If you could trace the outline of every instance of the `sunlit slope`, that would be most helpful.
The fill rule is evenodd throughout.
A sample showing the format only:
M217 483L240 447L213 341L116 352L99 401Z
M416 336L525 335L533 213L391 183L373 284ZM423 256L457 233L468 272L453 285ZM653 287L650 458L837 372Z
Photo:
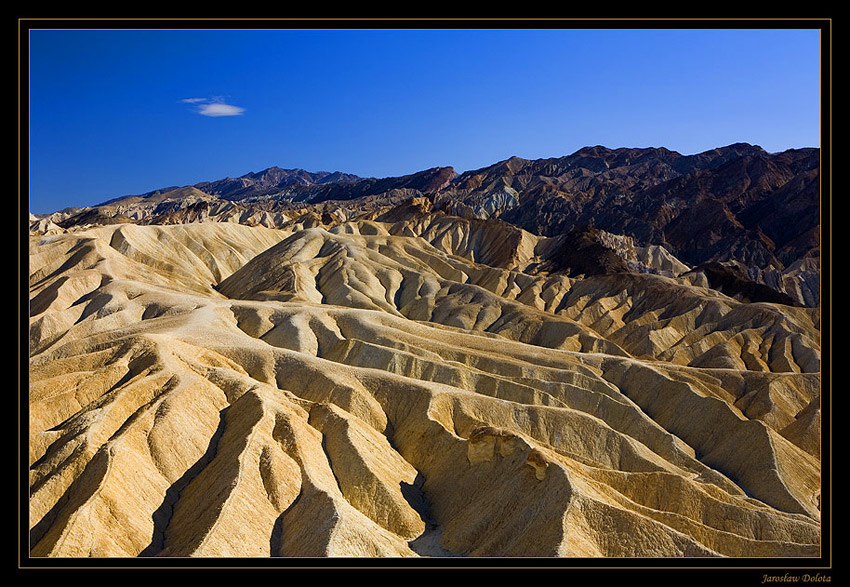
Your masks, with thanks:
M280 230L226 223L161 226L115 225L30 240L30 377L29 392L30 534L32 555L62 557L117 556L366 556L371 557L458 556L818 556L820 544L820 338L817 310L739 302L701 285L699 278L623 273L576 278L537 271L551 243L525 232L488 233L490 224L417 219Z

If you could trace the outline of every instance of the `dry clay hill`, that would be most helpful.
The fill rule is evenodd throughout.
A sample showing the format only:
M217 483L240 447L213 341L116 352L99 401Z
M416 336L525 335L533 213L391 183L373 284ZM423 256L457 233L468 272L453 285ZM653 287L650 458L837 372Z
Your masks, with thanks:
M320 203L284 213L272 205L262 212L273 227L235 217L215 223L209 215L159 224L125 211L105 213L85 224L34 220L29 246L29 531L31 555L48 557L818 557L821 550L821 329L819 308L758 298L746 275L723 273L726 292L711 285L718 268L683 262L667 248L590 226L543 236L494 218L460 218L405 187L392 197L360 200L360 211ZM195 202L181 211L243 205L193 188L180 188Z

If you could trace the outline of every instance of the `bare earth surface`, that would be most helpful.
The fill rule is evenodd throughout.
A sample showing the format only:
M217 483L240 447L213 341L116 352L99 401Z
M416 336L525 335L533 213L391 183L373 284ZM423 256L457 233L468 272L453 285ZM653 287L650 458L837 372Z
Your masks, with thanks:
M29 513L31 555L39 557L456 557L817 557L820 553L820 404L821 368L820 312L815 308L738 300L708 287L705 278L659 247L642 249L617 241L633 263L653 268L654 273L610 272L587 276L544 271L557 242L518 229L426 214L270 228L229 222L162 225L112 224L30 236Z

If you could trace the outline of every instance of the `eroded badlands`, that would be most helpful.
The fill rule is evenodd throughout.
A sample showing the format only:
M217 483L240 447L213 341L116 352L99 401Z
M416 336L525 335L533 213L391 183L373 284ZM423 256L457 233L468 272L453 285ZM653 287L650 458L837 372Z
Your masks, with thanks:
M634 260L656 271L575 276L544 271L553 240L490 224L424 214L412 220L293 224L284 229L226 223L150 226L119 224L30 237L29 504L31 554L48 557L414 557L418 556L527 557L806 557L820 554L820 321L818 309L741 301L708 288L705 279L662 250L633 250Z

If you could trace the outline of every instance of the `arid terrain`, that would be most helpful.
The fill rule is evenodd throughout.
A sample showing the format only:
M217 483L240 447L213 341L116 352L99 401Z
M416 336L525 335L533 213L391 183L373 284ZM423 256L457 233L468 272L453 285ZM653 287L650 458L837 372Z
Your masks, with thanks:
M447 167L386 179L279 169L115 199L100 206L29 217L29 538L32 557L819 557L821 549L821 427L820 198L817 149L771 154L741 143L690 157L662 149L584 149L568 157L533 161L514 158L462 175Z

